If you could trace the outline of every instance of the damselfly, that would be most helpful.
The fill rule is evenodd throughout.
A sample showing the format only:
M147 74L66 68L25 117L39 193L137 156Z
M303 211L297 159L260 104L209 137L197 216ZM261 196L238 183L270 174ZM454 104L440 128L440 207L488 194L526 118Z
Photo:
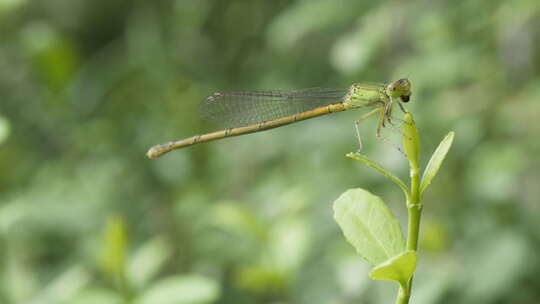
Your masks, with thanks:
M225 129L153 146L147 153L148 158L155 158L175 149L209 141L267 130L311 118L341 111L358 108L372 108L372 110L362 115L355 123L356 131L361 150L362 146L358 125L361 121L374 114L378 114L377 136L381 137L381 130L387 122L391 124L391 114L394 102L398 104L402 111L406 111L402 104L409 101L411 94L411 84L408 79L404 78L388 84L372 84L356 83L347 88L315 88L287 91L253 91L217 92L204 99L200 106L201 114L210 120L231 126Z

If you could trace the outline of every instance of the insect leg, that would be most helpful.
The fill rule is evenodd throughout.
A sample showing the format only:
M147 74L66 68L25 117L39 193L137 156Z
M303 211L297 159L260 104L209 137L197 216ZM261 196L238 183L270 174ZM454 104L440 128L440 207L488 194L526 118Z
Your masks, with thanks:
M403 113L407 113L407 111L401 102L397 101L399 102L397 102L399 106Z
M383 110L384 109L379 107L369 112L364 114L359 118L355 121L355 127L358 141L359 145L359 149L356 151L359 152L361 151L363 146L362 145L361 137L358 125L364 120L375 113Z
M381 111L381 115L380 115L376 133L377 138L378 138L388 143L398 150L399 152L405 156L406 156L402 149L397 145L384 136L382 135L381 131L384 126L384 120L388 118L387 113ZM391 124L392 128L393 127L395 125ZM400 129L399 131L401 133L402 133Z

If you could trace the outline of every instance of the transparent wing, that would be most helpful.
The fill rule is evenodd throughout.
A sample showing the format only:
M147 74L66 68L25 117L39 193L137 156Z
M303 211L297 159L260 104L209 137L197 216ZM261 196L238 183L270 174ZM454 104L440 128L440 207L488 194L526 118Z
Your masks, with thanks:
M290 91L250 91L218 92L208 96L200 104L199 109L203 118L218 124L223 127L235 127L273 119L313 109L322 106L342 102L344 97L350 89L345 87L343 88L313 88Z

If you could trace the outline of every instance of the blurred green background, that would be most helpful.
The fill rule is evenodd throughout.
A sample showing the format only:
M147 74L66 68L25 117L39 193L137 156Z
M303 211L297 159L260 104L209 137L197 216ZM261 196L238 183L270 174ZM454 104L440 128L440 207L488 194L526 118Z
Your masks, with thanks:
M369 267L346 242L333 218L331 204L345 189L363 187L382 197L404 224L406 213L399 188L360 163L343 156L357 148L353 124L363 110L330 115L270 131L189 147L156 160L145 159L145 152L151 145L216 129L198 118L198 102L213 91L241 89L287 89L320 86L346 86L359 81L387 82L406 76L413 82L413 95L408 107L414 113L422 138L423 164L447 132L454 129L456 140L440 173L426 195L421 234L419 267L415 277L412 303L540 303L540 202L540 139L540 7L537 0L410 1L304 0L215 0L0 0L0 303L332 303L394 303L396 284L368 279ZM406 179L407 161L394 147L374 138L374 118L363 123L365 153Z

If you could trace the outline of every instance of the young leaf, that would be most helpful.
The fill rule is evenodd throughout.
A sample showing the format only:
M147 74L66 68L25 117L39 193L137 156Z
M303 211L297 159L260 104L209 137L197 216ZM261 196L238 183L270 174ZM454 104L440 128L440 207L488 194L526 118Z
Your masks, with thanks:
M397 281L401 286L405 287L407 283L412 276L416 268L417 256L416 252L409 250L398 255L375 267L370 273L370 277L374 279L387 280L392 280Z
M433 154L423 174L421 182L420 190L420 194L422 194L430 183L431 183L433 179L436 175L452 144L454 136L454 132L449 132L445 138L441 142L438 147Z
M405 250L405 242L400 225L389 209L380 198L363 189L351 189L342 194L334 203L334 217L342 230L347 240L365 260L374 265L378 265L399 254Z
M370 159L364 155L357 152L358 153L349 153L345 155L348 157L362 162L366 165L378 171L398 185L402 190L407 198L409 198L409 190L405 184L400 178L396 176L386 169L381 165L374 161Z
M420 146L419 141L419 136L417 128L415 122L411 113L407 112L404 117L403 130L403 135L402 140L404 149L410 164L410 168L418 168Z

